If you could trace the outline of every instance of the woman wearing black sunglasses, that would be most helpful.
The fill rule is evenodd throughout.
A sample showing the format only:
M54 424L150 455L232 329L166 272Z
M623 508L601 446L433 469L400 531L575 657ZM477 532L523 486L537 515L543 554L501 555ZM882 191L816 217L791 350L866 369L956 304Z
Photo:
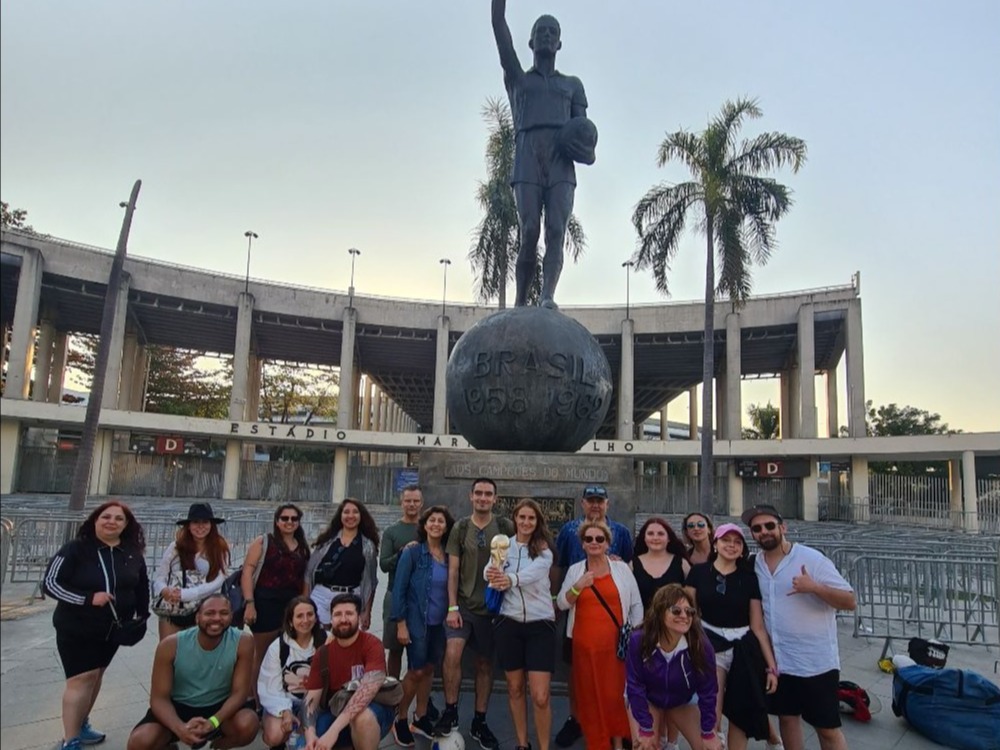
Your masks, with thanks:
M625 561L609 559L608 552L612 533L604 521L584 520L579 526L579 535L586 557L568 568L557 602L560 609L569 610L567 621L567 637L572 638L572 676L575 701L575 715L579 720L587 748L622 748L624 739L630 732L624 700L625 675L624 652L619 654L619 638L623 623L638 628L643 618L642 600L634 576Z
M712 541L714 533L714 525L709 517L698 512L693 512L685 516L682 525L682 533L684 540L688 547L688 559L691 565L707 562L712 552Z
M281 632L287 606L293 598L308 593L305 584L305 571L309 556L308 543L301 527L302 510L292 504L283 504L275 510L272 532L257 538L250 544L243 564L241 586L246 602L244 620L254 634L255 656L252 684L256 686L261 664L269 645Z
M714 534L715 548L709 562L692 567L685 583L685 591L700 607L702 623L715 653L715 667L719 689L715 709L715 731L720 733L723 712L729 720L727 747L731 750L746 750L748 735L758 739L768 739L767 750L777 750L781 741L769 727L764 695L773 693L778 683L776 663L765 626L758 578L748 558L747 544L742 530L736 523L721 524Z

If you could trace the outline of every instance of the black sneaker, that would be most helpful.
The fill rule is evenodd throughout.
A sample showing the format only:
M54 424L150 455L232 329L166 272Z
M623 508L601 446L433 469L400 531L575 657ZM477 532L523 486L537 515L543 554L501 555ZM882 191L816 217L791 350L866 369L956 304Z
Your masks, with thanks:
M408 722L404 717L396 720L392 727L392 731L396 744L402 747L413 747L415 744L415 739L410 729Z
M453 709L447 707L438 720L434 722L433 731L434 736L446 736L451 734L453 730L458 727L458 713L457 708Z
M434 739L435 725L428 712L425 716L414 719L409 728L413 734L419 735L429 739Z
M425 716L430 719L432 723L436 722L440 717L440 712L434 704L432 699L428 697L428 703L426 712Z
M578 741L582 736L582 731L580 725L573 716L569 716L564 724L555 737L555 742L559 747L568 748Z
M498 750L500 743L496 737L489 728L485 720L479 721L474 720L471 729L471 735L473 739L477 740L483 750Z

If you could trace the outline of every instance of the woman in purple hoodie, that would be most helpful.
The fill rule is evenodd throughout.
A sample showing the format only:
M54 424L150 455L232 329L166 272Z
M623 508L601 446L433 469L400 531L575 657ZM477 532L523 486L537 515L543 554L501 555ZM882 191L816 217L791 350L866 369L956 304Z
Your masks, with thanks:
M695 603L679 584L670 584L658 590L646 612L642 630L635 632L631 637L626 663L626 694L635 750L659 750L660 727L668 719L678 728L693 750L720 750L721 744L714 730L716 697L718 689L714 652L700 624ZM697 705L690 703L697 693Z

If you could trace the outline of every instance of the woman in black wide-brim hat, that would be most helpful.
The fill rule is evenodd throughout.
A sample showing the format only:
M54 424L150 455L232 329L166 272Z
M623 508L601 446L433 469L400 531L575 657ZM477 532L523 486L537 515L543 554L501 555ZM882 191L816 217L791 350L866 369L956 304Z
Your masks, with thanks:
M159 617L159 633L160 639L194 625L194 614L199 602L222 589L229 560L229 545L220 533L218 528L225 520L215 516L209 503L195 503L190 506L187 517L176 522L179 527L175 541L168 546L157 569L152 585L153 610Z

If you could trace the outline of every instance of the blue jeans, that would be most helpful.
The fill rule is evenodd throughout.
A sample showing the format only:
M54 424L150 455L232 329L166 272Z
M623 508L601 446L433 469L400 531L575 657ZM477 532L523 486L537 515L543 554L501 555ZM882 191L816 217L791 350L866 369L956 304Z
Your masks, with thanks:
M379 726L380 734L380 739L385 737L389 732L395 720L395 709L373 702L366 709L374 714ZM316 730L317 737L321 736L327 732L334 722L335 716L327 709L317 717ZM351 733L350 726L343 728L333 747L351 747Z

